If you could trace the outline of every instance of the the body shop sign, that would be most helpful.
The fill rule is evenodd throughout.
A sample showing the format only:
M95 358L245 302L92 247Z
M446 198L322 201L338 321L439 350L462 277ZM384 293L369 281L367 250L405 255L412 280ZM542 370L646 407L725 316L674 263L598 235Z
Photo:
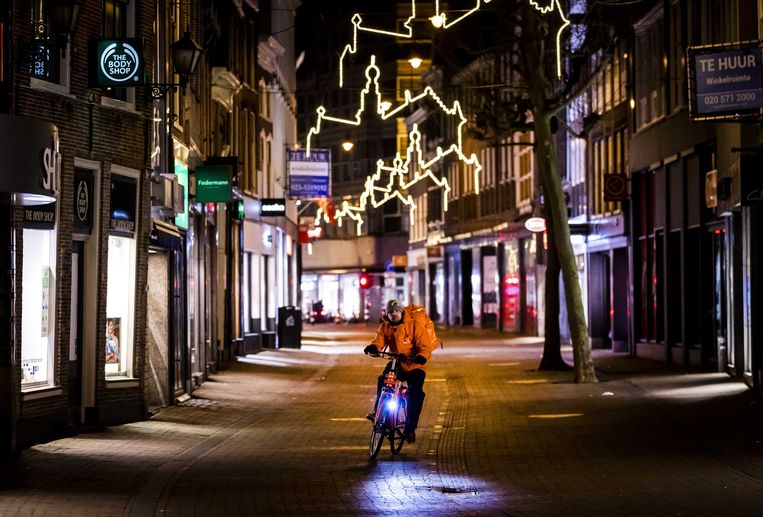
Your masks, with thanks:
M705 119L734 118L758 113L763 104L763 82L761 78L761 50L759 46L725 46L697 47L688 49L690 73L692 119Z
M115 87L145 86L145 66L143 56L143 41L137 37L127 39L97 40L96 47L95 67L97 67L96 78L96 86Z

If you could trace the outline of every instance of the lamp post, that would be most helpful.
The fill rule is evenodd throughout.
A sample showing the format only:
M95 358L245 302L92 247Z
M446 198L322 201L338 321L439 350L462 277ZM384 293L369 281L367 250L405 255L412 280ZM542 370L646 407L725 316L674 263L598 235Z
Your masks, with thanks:
M179 83L160 83L147 85L151 88L151 97L154 99L161 99L170 91L174 91L178 87L183 88L186 84L190 76L194 73L203 49L194 41L189 32L185 32L182 37L171 45L171 51L174 70L180 77Z

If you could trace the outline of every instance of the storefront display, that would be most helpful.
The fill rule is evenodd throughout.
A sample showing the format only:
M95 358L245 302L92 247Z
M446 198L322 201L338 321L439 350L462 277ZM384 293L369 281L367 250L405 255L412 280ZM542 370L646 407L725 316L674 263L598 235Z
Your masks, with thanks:
M55 313L55 268L56 232L52 230L42 230L24 229L23 234L23 263L22 336L21 358L22 364L22 388L32 388L53 385L54 381Z
M136 248L135 238L136 224L137 178L112 173L111 182L110 213L110 232L108 243L106 325L103 338L105 371L107 379L117 377L132 377L134 337Z

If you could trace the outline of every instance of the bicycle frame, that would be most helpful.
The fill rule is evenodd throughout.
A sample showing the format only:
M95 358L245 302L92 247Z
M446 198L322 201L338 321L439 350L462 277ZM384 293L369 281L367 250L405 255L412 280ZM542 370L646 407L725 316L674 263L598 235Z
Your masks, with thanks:
M378 402L372 431L369 454L372 460L377 455L385 438L389 438L391 454L396 454L401 450L404 439L404 428L407 417L407 388L398 377L397 373L399 356L381 351L380 356L385 355L392 358L389 372L386 374Z

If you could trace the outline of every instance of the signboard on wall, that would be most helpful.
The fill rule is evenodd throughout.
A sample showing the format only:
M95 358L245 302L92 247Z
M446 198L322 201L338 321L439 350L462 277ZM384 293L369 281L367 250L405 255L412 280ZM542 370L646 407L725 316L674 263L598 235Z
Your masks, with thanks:
M92 230L93 220L94 184L94 175L92 171L85 169L75 168L74 177L73 219L73 232L80 234L90 234Z
M130 237L134 235L136 227L136 216L137 184L136 179L116 174L112 174L111 178L110 201L110 233L123 236Z
M311 149L309 157L304 149L288 149L287 154L287 169L289 181L289 197L309 198L311 199L331 196L331 152L327 149Z
M759 115L763 104L763 81L761 75L761 50L759 42L749 44L734 44L691 47L687 50L688 58L687 62L689 77L690 117L695 120L733 119Z
M281 217L286 215L286 200L283 198L274 198L270 199L261 199L260 211L261 217Z
M196 201L201 203L212 202L227 202L232 200L232 169L230 166L222 165L209 166L205 165L197 168L195 172L196 184Z
M34 229L53 230L55 227L56 213L56 202L46 204L23 207L23 228L30 229Z
M94 59L91 65L95 68L93 75L95 86L108 87L131 87L145 85L145 65L143 55L143 40L139 38L126 38L122 39L113 39L99 40L95 41Z

